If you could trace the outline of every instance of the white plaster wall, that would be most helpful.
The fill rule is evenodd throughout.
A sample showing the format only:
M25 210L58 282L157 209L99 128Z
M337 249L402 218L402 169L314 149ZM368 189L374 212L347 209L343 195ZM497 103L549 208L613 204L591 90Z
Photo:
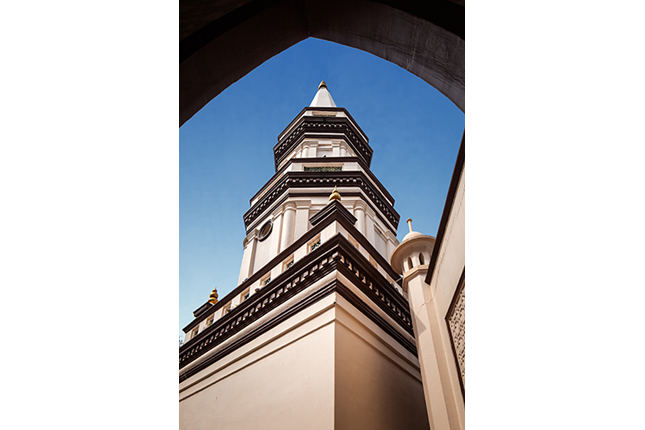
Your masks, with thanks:
M358 312L350 305L336 307L335 343L335 430L424 430L429 429L420 375L416 366L412 365L397 353L395 343L388 334L377 335L360 322Z
M428 428L423 402L418 362L413 355L338 294L331 294L213 364L180 384L179 425L180 430L231 429L342 429L411 430ZM319 285L329 282L326 278Z
M252 351L246 350L226 359L224 365L214 364L211 374L200 379L198 375L184 382L180 394L179 417L179 429L184 430L294 429L333 429L333 370L334 332L329 310L308 320L294 317L297 321L284 324L267 336ZM301 323L293 328L293 322Z
M444 314L446 313L449 307L460 277L465 266L465 167L464 167L455 196L454 203L449 220L447 224L443 243L438 256L434 275L430 286L435 293L435 296L438 301L438 310Z
M276 226L274 225L271 233L269 237L262 241L257 240L255 256L253 263L253 269L251 275L255 273L270 261L276 254L272 255L272 251L271 240L274 236L279 237L276 233ZM262 227L266 221L266 219L257 225L259 230Z
M465 405L459 381L458 368L453 351L446 316L465 266L465 167L458 184L451 212L445 229L444 238L438 253L436 266L430 285L424 283L429 265L416 266L404 274L412 313L414 317L414 329L424 383L424 388L431 425L437 428L461 430L465 429ZM413 263L418 264L418 256L412 255Z
M311 204L311 200L297 200L296 203L296 214L294 236L294 242L296 241L309 230L310 227L309 216L310 218L309 211Z

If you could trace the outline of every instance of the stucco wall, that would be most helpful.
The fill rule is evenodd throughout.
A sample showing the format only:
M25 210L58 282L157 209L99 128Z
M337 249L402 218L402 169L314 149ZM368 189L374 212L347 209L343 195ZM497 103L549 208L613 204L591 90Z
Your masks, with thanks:
M179 426L180 430L225 430L258 429L276 430L291 429L333 429L333 327L330 323L331 319L330 299L293 318L247 347L211 366L180 385Z
M429 429L420 375L416 366L411 366L393 351L387 341L377 337L350 316L337 308L337 321L335 325L335 430L404 430Z

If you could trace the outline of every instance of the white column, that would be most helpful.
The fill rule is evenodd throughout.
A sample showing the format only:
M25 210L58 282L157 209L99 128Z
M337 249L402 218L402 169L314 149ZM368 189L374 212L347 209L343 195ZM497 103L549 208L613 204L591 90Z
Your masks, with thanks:
M296 207L295 203L291 202L287 202L284 206L284 212L282 224L282 228L280 244L280 252L287 248L293 241L293 236L295 220L295 215Z
M246 278L252 276L252 271L254 264L255 253L257 244L257 229L254 229L244 240L243 244L244 248L243 258L242 262L239 276L238 281L238 285L242 283Z
M340 152L341 156L347 156L347 149L345 144L343 143L341 143L340 148Z
M332 156L337 157L341 155L340 150L340 142L332 142Z
M356 227L364 236L366 235L365 224L365 218L366 204L361 201L356 201L354 204L354 216L357 218Z
M376 247L376 243L374 223L374 214L370 214L368 209L366 209L365 222L365 231L366 229L365 235L368 240L372 245Z
M398 244L396 237L390 230L386 230L385 234L387 239L387 258L385 259L389 260L392 253ZM427 260L426 263L427 265Z
M311 205L311 201L299 201L295 202L297 207L295 224L294 233L294 240L297 240L308 231L309 227L309 209Z
M309 144L308 142L304 142L302 146L302 157L305 158L309 157Z
M317 157L317 150L318 142L310 142L309 145L309 156L313 158L313 157Z
M273 230L270 239L270 259L276 256L280 251L280 246L281 232L283 213L281 212L274 216L273 223Z

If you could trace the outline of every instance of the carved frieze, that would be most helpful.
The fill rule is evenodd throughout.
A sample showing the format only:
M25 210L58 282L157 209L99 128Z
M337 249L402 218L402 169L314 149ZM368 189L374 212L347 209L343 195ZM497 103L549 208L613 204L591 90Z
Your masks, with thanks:
M244 222L247 229L255 220L260 215L284 193L289 188L321 187L336 185L340 187L345 186L359 187L393 227L395 233L398 226L400 216L368 179L364 173L359 171L332 171L328 172L286 172L281 179L252 206L244 215Z
M304 138L308 136L312 133L327 133L342 134L347 142L357 154L361 158L366 162L368 167L371 162L372 150L367 143L354 127L350 120L344 117L319 117L303 116L298 122L274 147L274 153L276 170L280 164L296 146L302 142ZM319 137L330 137L328 136L316 136Z
M465 386L465 283L462 281L456 294L454 302L447 316L447 320L453 344L453 348L461 378L461 383Z
M179 353L179 367L182 368L222 343L264 315L270 312L332 271L339 270L402 328L408 333L413 334L408 303L368 261L341 234L337 234L273 280L265 287L200 333L181 347ZM406 345L402 337L399 341L415 354L416 352L412 345Z

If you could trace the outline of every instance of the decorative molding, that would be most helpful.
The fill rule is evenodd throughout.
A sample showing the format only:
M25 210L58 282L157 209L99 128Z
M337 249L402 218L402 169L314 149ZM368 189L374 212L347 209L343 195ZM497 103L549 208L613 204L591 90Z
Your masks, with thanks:
M452 299L451 304L446 314L445 318L450 336L452 349L456 367L458 371L462 395L465 395L465 268L464 268Z
M295 188L312 188L327 187L335 185L339 187L359 187L396 231L400 217L394 208L373 184L369 180L363 171L317 172L289 171L284 174L281 179L268 190L243 216L246 229L288 189Z
M214 306L209 302L207 302L201 306L196 310L193 313L194 317L197 318L204 314Z
M285 302L332 271L337 270L341 273L404 330L413 336L412 325L408 303L382 275L354 248L352 244L339 233L320 245L317 249L295 263L291 268L279 275L270 283L226 314L196 336L185 343L179 350L179 360L180 368L184 367ZM409 349L409 345L403 345Z
M437 232L436 239L429 265L428 271L425 279L425 283L430 285L434 273L438 258L445 234L446 227L451 213L459 181L464 168L465 154L465 132L463 134L452 177L445 203L439 227Z
M353 225L356 223L357 219L345 208L341 202L337 200L333 200L326 205L323 209L316 214L312 216L309 220L312 226L315 226L319 223L325 219L334 212L338 212L339 214L343 216Z
M370 140L361 128L351 115L345 108L341 107L308 107L303 108L285 128L278 136L278 142L289 132L290 132L294 125L300 118L304 116L306 111L319 112L343 112L347 118L349 118L361 135L363 137L368 141Z
M249 287L263 275L282 262L286 258L293 253L300 247L306 244L317 235L326 227L334 221L338 221L360 244L377 262L382 269L393 279L397 279L400 277L392 268L389 263L373 246L362 233L360 233L347 217L340 214L340 211L332 211L329 215L324 218L324 222L320 222L304 234L293 243L249 277L232 291L224 297L206 313L197 318L182 329L186 333L196 326L204 319L215 312L225 304L230 301L245 289Z
M342 171L342 166L320 166L314 167L304 166L304 171L307 172L319 172L338 171Z
M326 164L333 163L344 163L357 162L362 168L369 178L376 184L378 189L385 197L391 205L394 205L395 199L391 196L387 190L371 171L368 165L359 157L347 156L342 156L340 157L326 157L304 158L292 158L272 176L260 190L249 200L250 204L267 188L274 183L275 180L294 162L306 164L313 164L322 163Z
M417 356L417 352L416 345L411 341L405 337L363 301L338 279L334 280L318 290L261 325L215 353L206 359L180 374L179 379L180 383L202 370L276 326L301 311L318 302L329 295L335 292L345 298L346 300L415 356Z
M366 140L356 128L354 123L348 117L331 117L303 116L299 118L290 131L282 136L274 147L275 167L277 171L281 163L285 160L292 150L307 138L315 137L311 134L330 133L343 134L346 142L353 151L369 165L370 164L373 151ZM339 137L331 136L323 135L319 137L330 139Z

